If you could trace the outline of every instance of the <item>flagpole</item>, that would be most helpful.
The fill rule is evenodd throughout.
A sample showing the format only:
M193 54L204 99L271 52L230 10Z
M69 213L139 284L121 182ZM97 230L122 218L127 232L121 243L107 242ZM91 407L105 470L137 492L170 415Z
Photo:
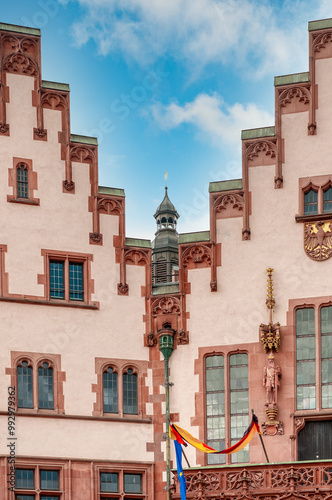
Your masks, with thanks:
M269 462L270 464L268 457L264 443L261 434L259 434L259 436L263 450L268 464ZM253 415L254 415L254 411L253 409L251 410Z

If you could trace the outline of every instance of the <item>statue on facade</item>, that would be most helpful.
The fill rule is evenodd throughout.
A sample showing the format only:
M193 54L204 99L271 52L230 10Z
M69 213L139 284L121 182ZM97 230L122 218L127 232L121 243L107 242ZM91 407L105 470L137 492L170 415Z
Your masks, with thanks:
M266 388L266 401L265 406L276 405L277 403L277 396L278 388L280 385L281 372L280 367L275 365L275 361L272 351L268 357L268 365L264 367L263 386L267 387Z

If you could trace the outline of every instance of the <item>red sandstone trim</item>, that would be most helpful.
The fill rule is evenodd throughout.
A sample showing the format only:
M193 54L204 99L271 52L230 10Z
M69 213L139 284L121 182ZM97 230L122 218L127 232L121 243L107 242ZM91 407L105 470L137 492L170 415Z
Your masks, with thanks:
M17 399L16 402L16 411L23 414L27 412L34 412L44 416L48 414L51 415L64 413L64 404L63 383L66 379L66 373L61 371L61 355L56 354L14 351L11 351L11 367L7 367L5 370L6 374L11 376L11 386L17 388L17 368L23 361L27 361L29 366L31 366L33 370L33 401L34 409L17 408ZM53 368L54 394L54 409L38 409L38 367L42 365L43 362L48 362L49 366Z
M32 160L28 159L13 157L13 167L8 169L8 185L13 188L13 195L7 195L7 201L32 205L40 205L40 199L34 197L34 191L38 189L37 180L37 173L33 171L33 165ZM28 172L28 198L18 198L17 187L17 170L20 165L24 165Z
M38 284L44 284L44 300L51 302L62 304L62 303L77 304L81 303L78 301L73 301L69 299L69 262L75 261L73 262L83 263L84 283L84 304L89 305L99 306L98 302L92 302L91 296L94 291L94 281L91 277L91 263L93 260L93 255L74 252L59 251L42 249L41 254L44 258L44 274L38 276ZM65 300L50 299L50 293L49 268L49 263L51 259L63 261L65 265Z
M148 387L146 385L148 361L107 358L95 358L95 370L97 377L97 383L92 385L92 392L96 393L96 400L92 414L94 416L100 416L110 418L111 414L103 412L103 374L107 367L112 367L114 372L118 374L118 416L121 420L130 418L130 421L147 420L148 416L146 410L146 405L149 401ZM130 367L137 376L138 398L138 414L129 416L123 413L123 395L122 376Z

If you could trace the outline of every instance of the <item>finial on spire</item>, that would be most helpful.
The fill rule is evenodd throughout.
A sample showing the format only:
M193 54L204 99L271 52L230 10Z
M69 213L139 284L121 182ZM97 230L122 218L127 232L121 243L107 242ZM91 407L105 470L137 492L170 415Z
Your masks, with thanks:
M267 292L267 297L266 304L268 308L269 309L273 309L275 304L275 300L273 294L273 285L272 274L274 270L275 269L269 268L266 271L268 275Z
M167 190L167 183L168 173L168 169L165 173L165 187Z

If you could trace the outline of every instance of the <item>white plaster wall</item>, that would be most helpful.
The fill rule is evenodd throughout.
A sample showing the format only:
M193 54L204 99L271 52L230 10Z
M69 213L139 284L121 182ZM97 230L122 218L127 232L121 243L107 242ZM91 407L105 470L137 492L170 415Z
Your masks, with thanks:
M61 457L61 459L81 459L113 461L123 460L136 462L153 460L153 454L146 451L146 442L151 441L151 424L129 424L118 422L79 420L50 419L18 417L16 431L16 455L22 457L36 456L41 457ZM1 436L7 436L7 418L1 415L0 420ZM1 445L1 453L8 454L6 442Z
M10 137L0 137L1 156L0 161L0 243L8 246L4 264L9 277L9 293L42 296L45 288L37 283L37 275L45 273L41 249L48 249L93 254L91 273L95 289L92 300L100 302L100 311L0 302L3 335L0 356L0 411L6 411L10 378L4 371L11 366L10 351L17 351L61 354L61 370L67 374L63 386L66 415L91 416L96 398L91 386L96 383L95 357L147 360L149 353L143 344L145 302L141 295L141 286L145 284L145 267L127 266L127 279L130 289L129 297L117 295L117 284L120 280L119 265L115 263L113 236L119 234L119 216L101 215L100 220L104 246L89 245L89 234L92 230L92 213L88 211L88 198L91 193L88 164L73 163L74 194L62 193L62 182L65 177L65 163L61 160L58 133L61 129L61 112L44 109L45 128L48 132L48 141L33 141L33 129L36 125L36 108L32 106L33 77L7 74L7 84L10 88L10 102L7 106L7 121L10 125ZM47 456L52 449L52 456L140 461L152 460L153 454L146 452L146 442L153 442L152 424L105 423L86 420L71 420L20 418L18 422L20 441L18 454ZM38 174L38 187L33 196L40 199L40 207L7 202L7 194L12 194L12 189L8 187L8 169L13 167L13 157L32 159L34 172ZM5 425L6 416L1 416L1 426ZM81 437L88 436L91 446ZM0 453L7 453L4 445Z

